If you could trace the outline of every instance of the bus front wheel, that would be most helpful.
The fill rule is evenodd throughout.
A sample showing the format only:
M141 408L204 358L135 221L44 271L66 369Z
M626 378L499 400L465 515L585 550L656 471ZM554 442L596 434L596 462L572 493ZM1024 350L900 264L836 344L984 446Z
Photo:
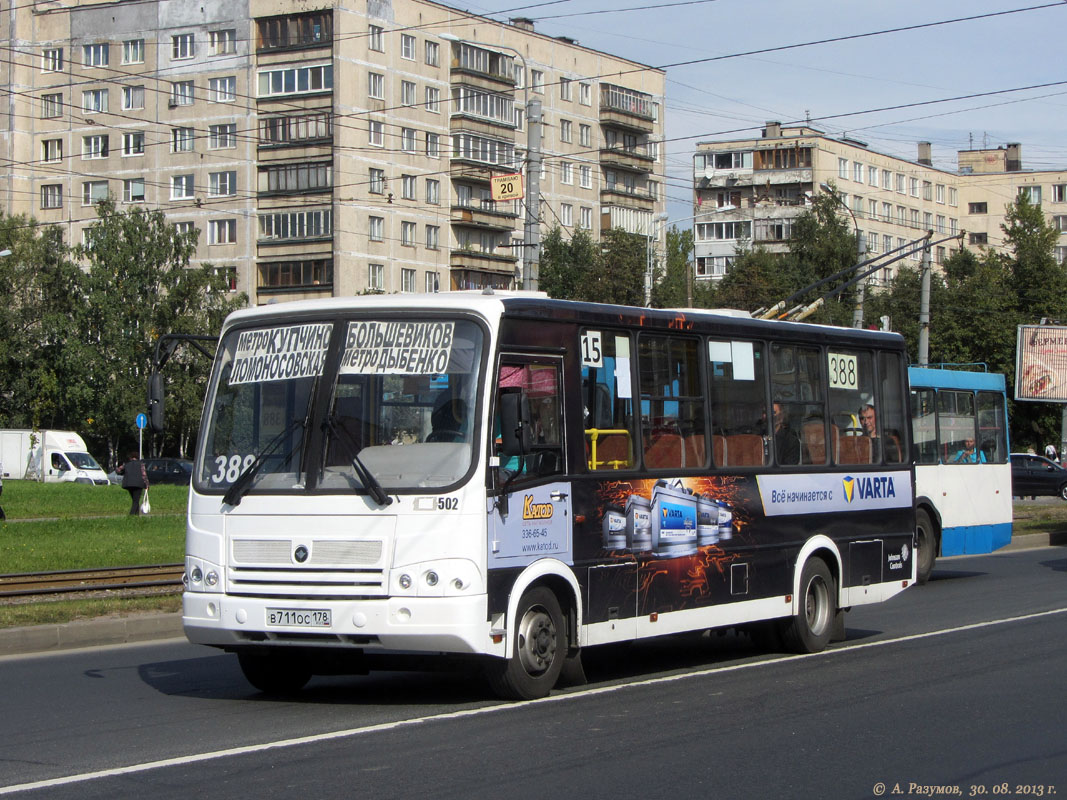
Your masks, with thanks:
M936 558L936 533L932 522L927 512L919 508L916 512L916 536L915 541L917 565L917 583L921 585L927 582L932 572Z
M556 683L567 655L567 639L563 616L556 595L547 587L534 587L521 596L517 611L516 623L513 627L513 654L510 658L492 661L487 669L489 682L495 693L504 699L531 700L547 696Z
M253 687L267 694L281 695L294 693L303 688L311 678L311 672L303 660L296 656L286 653L260 653L242 652L237 655L243 675Z
M814 653L823 650L829 642L833 633L837 610L835 582L825 562L819 558L811 558L805 564L801 575L800 592L798 596L799 606L797 613L786 621L782 631L783 642L789 650L800 653Z

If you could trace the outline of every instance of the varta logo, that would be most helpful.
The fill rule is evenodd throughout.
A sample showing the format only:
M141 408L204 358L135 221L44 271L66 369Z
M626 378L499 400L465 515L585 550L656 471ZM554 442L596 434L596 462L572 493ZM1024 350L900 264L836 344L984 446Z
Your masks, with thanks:
M890 498L896 496L894 483L892 478L887 476L874 476L854 478L847 475L843 480L843 485L846 502L851 503L857 497L861 500Z
M663 507L661 510L662 519L681 519L684 515L680 509L667 507Z
M532 495L527 495L524 500L523 513L523 519L527 520L534 519L550 519L553 515L553 505L549 503L534 504Z

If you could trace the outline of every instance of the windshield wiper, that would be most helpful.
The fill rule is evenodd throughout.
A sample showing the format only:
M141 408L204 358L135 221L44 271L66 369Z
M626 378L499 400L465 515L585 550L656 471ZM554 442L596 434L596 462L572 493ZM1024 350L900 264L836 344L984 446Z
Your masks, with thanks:
M330 432L342 440L350 458L353 467L360 480L371 496L379 505L384 506L391 504L392 499L385 491L381 484L367 468L357 454L358 448L350 433L336 422L332 413L324 423L324 427L328 428Z
M223 497L223 502L232 506L239 505L243 497L250 489L253 482L266 460L297 427L305 428L305 421L301 419L294 419L265 447L231 485ZM303 440L303 432L299 441L288 450L283 460L288 460Z

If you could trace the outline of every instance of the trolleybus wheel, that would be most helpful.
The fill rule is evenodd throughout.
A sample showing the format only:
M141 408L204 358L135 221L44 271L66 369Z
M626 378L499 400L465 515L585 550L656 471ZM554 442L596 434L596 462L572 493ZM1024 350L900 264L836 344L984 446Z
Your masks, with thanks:
M263 654L243 652L238 654L239 664L246 679L257 689L268 694L288 694L296 692L305 686L311 677L311 671L300 658L286 653Z
M547 587L534 587L521 597L517 610L516 623L513 627L513 655L506 660L494 659L488 667L488 678L493 691L505 699L531 700L547 696L556 683L567 654L567 642L563 617L556 595Z
M916 512L916 536L915 541L917 565L917 575L916 579L918 584L925 584L930 577L936 558L936 536L933 524L927 512L918 508Z
M811 558L805 564L801 576L798 613L785 622L782 631L783 643L792 651L802 653L814 653L823 650L831 639L837 610L835 582L825 562L819 558Z

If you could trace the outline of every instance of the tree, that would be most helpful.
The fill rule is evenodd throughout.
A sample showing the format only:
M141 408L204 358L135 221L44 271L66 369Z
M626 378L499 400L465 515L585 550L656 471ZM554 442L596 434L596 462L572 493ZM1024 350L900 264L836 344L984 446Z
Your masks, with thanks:
M792 225L789 247L789 258L783 262L790 272L788 282L796 292L820 280L857 264L858 247L856 234L852 231L851 218L835 188L831 185L831 192L814 196L811 207L798 216ZM856 291L853 286L830 298L809 320L845 326L851 325ZM812 303L855 275L850 273L841 278L801 296L797 302Z
M588 231L577 228L569 240L564 237L562 228L556 226L542 239L539 263L539 287L553 298L562 299L585 299L584 290L589 275L594 269L598 259L597 246Z
M98 221L87 230L88 247L76 246L75 254L88 263L85 307L79 314L79 329L91 353L88 383L91 392L93 426L87 433L106 442L110 460L120 457L122 445L133 441L133 419L145 406L146 385L156 338L163 333L201 333L218 331L225 314L247 302L244 296L228 299L225 279L209 265L189 267L198 232L178 233L161 212L135 208L122 214L109 199L98 204ZM183 455L197 424L200 391L209 365L185 356L179 369L167 373L169 404L168 438Z
M604 232L601 255L585 286L584 299L596 302L641 306L645 305L645 276L648 258L646 236L628 233L618 228Z
M761 247L738 251L728 272L709 294L705 301L705 305L753 311L761 307L768 307L788 296L793 290L783 266L784 255L771 253Z
M689 307L694 305L693 290L693 277L691 256L693 251L693 230L681 230L672 225L666 232L665 253L664 264L662 268L657 265L654 271L651 301L652 307L663 308Z
M1067 318L1067 272L1056 262L1054 251L1059 239L1059 231L1047 224L1042 208L1031 203L1027 195L1020 193L1014 202L1006 207L1005 223L1001 227L1005 237L1005 243L1012 253L1010 268L1020 311L1035 322L1044 317L1059 319Z

